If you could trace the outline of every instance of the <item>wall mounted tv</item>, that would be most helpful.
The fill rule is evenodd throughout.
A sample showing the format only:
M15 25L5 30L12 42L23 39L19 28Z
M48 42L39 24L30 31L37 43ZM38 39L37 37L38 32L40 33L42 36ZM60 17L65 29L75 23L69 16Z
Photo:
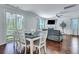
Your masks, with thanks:
M55 24L55 20L48 20L48 23L49 25L52 24L50 25Z

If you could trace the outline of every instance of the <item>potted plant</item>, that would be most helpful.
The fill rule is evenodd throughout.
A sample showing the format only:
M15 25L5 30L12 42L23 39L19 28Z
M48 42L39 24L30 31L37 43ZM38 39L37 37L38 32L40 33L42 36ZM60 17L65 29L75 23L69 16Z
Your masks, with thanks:
M66 27L66 23L64 21L59 25L62 27L63 33L64 35L64 28Z

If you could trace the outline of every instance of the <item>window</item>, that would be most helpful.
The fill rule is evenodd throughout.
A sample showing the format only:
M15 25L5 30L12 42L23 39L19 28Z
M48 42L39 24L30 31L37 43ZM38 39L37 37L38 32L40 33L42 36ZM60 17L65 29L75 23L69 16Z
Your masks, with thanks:
M22 30L22 26L23 22L22 24L23 20L23 16L18 14L13 14L9 12L6 12L6 40L9 41L14 39L14 34L16 30Z
M44 29L45 27L45 19L40 19L38 22L38 28L40 29Z
M71 23L72 32L74 35L78 35L78 25L79 21L78 18L72 18Z
M17 15L13 14L12 14L8 12L6 12L6 20L7 28L8 32L10 30L15 30L16 28L16 21L15 16Z
M78 28L78 19L77 18L73 18L72 21L72 28L73 30L77 30Z
M7 30L17 30L15 29L21 30L22 28L22 26L23 22L22 24L23 20L23 16L21 15L16 14L12 14L8 12L6 12L6 18Z
M23 16L21 15L17 15L17 28L18 30L22 30L23 18Z

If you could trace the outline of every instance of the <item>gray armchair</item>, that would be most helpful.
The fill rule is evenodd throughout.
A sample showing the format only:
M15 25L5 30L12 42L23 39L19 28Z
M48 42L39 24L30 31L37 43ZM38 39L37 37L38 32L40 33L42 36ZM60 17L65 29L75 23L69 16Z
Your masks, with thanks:
M57 41L62 41L63 40L63 36L60 31L61 30L54 30L53 28L49 28L48 30L48 34L47 38L50 40Z

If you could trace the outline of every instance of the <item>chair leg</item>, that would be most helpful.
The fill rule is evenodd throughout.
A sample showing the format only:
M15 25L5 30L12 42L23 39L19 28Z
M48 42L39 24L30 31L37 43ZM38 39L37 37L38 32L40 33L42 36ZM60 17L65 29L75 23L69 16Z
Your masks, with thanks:
M41 54L41 50L40 52L41 48L39 48L39 54Z
M21 54L21 49L20 52Z
M36 53L38 53L38 50L36 46Z
M25 48L25 55L26 53L26 46Z
M21 54L22 47L21 43L20 46L20 52Z
M46 51L46 46L44 46L45 53L46 55L47 49Z

